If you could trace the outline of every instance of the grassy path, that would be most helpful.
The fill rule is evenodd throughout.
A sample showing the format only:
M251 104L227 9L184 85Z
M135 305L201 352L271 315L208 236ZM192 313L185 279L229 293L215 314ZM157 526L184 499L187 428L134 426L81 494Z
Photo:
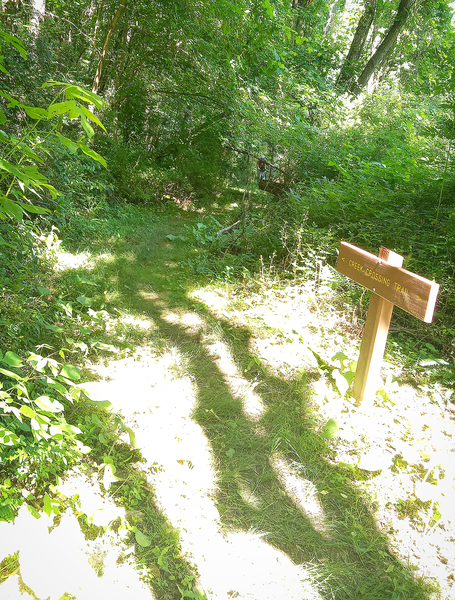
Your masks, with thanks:
M155 443L141 449L149 461L167 465L150 479L159 509L171 523L201 576L201 585L212 598L309 598L330 597L344 599L428 598L426 591L413 581L412 573L391 555L385 537L378 532L368 505L351 484L349 474L329 461L330 451L311 423L312 380L318 377L308 356L299 374L288 379L265 368L253 347L253 338L273 337L277 332L264 323L257 327L224 315L194 291L199 288L221 297L233 291L195 282L183 267L196 250L178 239L197 217L196 214L164 215L157 224L145 225L134 240L125 240L103 271L103 280L116 279L116 287L123 292L118 306L141 319L150 319L150 344L162 356L172 356L173 386L146 405L153 424L147 428ZM164 401L173 408L175 419L164 408ZM186 442L176 442L188 428ZM156 580L158 597L164 592ZM134 399L136 383L130 382ZM146 529L153 537L153 523Z
M306 319L287 356L279 341L284 335L274 320L267 320L267 299L258 314L239 297L235 303L236 287L195 280L187 266L198 250L183 241L186 227L201 218L195 213L168 211L158 217L145 218L132 235L105 243L99 255L92 254L90 269L82 265L79 273L103 285L108 302L123 314L122 324L106 333L106 342L128 345L136 350L128 356L91 365L100 380L90 388L94 398L108 399L134 429L144 463L137 462L137 454L125 445L113 448L112 456L120 480L107 487L113 502L125 509L129 520L145 538L136 536L136 560L142 569L142 579L150 585L156 600L188 598L263 600L267 599L408 600L430 599L428 588L414 578L412 570L395 558L372 516L372 506L353 484L351 472L331 461L332 446L316 432L313 399L319 374L313 356L307 349L315 329L305 301L300 302ZM278 353L276 369L262 359L260 347L276 342ZM293 359L300 367L286 371ZM284 295L281 304L291 301Z

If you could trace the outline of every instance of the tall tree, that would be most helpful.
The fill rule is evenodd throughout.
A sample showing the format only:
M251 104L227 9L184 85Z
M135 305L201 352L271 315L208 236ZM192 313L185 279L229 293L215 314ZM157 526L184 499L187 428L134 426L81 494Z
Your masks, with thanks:
M348 54L345 59L336 82L338 86L344 86L346 82L350 80L354 73L355 67L360 58L370 31L376 12L377 0L365 0L365 9L359 20Z
M357 96L367 84L370 78L390 56L394 49L400 33L403 29L410 14L411 10L415 4L417 0L400 0L395 18L387 33L365 66L357 80L351 83L350 90L353 95Z
M119 20L126 7L126 0L119 5L113 18L104 42L97 68L96 74L93 83L92 90L95 94L99 91L100 83L104 65L107 57L107 52L111 39L116 27Z

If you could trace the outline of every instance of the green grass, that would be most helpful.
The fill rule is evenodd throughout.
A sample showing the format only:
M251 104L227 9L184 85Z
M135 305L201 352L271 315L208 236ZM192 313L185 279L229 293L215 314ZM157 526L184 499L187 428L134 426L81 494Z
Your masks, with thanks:
M296 381L283 381L260 367L252 371L250 366L254 358L248 348L253 331L215 317L203 304L190 299L193 284L185 265L188 257L197 252L179 240L171 241L166 235L179 235L183 223L192 223L195 215L178 216L173 212L143 226L134 237L134 244L119 239L111 250L112 261L98 263L92 275L100 282L115 279L117 292L116 307L139 316L148 315L158 327L149 340L158 347L176 346L185 358L186 369L196 383L199 403L193 415L208 437L219 470L217 506L223 526L228 531L235 530L264 532L267 540L288 555L295 563L317 565L318 578L328 598L331 589L338 599L352 600L409 599L415 600L428 598L430 588L422 581L415 581L412 571L398 561L389 550L386 537L377 530L368 501L351 484L352 473L330 464L330 447L315 433L308 419L311 414L311 372ZM247 378L259 381L258 391L268 402L261 424L264 432L260 437L242 411L240 401L233 397L217 364L201 343L200 336L163 320L163 312L168 309L196 311L210 323L212 332L229 346L239 368ZM311 521L288 497L269 461L277 450L290 461L300 474L312 483L318 492L328 525L328 535L323 535L313 527ZM144 500L146 517L144 532L160 531L159 518L151 500ZM138 557L141 562L153 561L153 550L143 550ZM145 289L153 291L155 299L144 298L138 292ZM169 561L169 573L181 568ZM178 535L174 531L174 547L178 547ZM256 502L248 501L248 489ZM166 538L167 534L162 531L157 535ZM130 342L139 341L133 336Z
M284 553L295 563L309 566L324 598L342 600L429 600L432 588L424 581L414 579L413 570L398 560L390 550L385 535L378 530L373 517L371 502L351 483L356 474L332 463L331 446L316 433L312 421L312 381L319 376L316 372L306 372L286 381L266 369L251 350L251 340L257 333L253 326L241 326L217 315L190 295L196 286L210 283L203 275L195 276L188 261L198 256L198 248L181 241L185 225L191 226L201 215L169 208L158 215L129 207L124 222L118 209L118 232L109 217L95 230L91 227L92 238L87 246L91 251L92 269L74 269L53 277L54 288L66 288L75 276L88 278L98 286L94 293L105 297L103 302L109 314L122 313L148 319L155 326L147 331L123 325L99 332L100 340L130 353L139 345L152 347L159 355L171 348L178 348L184 368L176 377L189 375L195 386L198 401L193 416L207 436L218 473L216 505L224 531L261 532L265 540ZM113 485L116 502L141 515L131 521L152 541L148 547L137 546L136 558L158 599L181 599L178 586L191 593L199 575L181 554L179 532L167 521L143 475L133 465L133 452L126 451L124 483ZM165 312L194 311L205 321L208 335L225 344L244 378L254 384L266 407L257 425L244 415L241 401L231 390L224 374L201 334L165 319ZM272 464L277 456L291 464L294 471L314 489L325 516L326 532L322 531L288 493ZM73 235L70 248L76 248ZM108 360L101 351L99 359Z

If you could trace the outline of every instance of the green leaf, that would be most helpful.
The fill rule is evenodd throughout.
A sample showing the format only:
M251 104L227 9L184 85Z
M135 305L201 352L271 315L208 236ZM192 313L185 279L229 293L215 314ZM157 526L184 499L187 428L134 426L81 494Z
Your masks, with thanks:
M4 39L6 43L12 46L21 54L22 58L26 59L26 52L24 48L20 39L13 36L9 34L2 30L0 34Z
M27 508L31 515L37 519L39 519L41 516L39 512L36 508L29 504L26 504Z
M321 437L325 439L332 439L336 437L337 437L339 429L338 427L338 423L337 419L331 418L326 424L323 428L322 431Z
M5 123L7 120L7 119L4 113L0 107L0 125Z
M64 136L59 133L56 133L56 135L62 145L67 148L71 153L75 153L77 151L78 147L77 143L74 142L68 138Z
M134 448L138 448L137 441L134 433L130 427L126 427L125 429L129 436L131 446Z
M138 544L143 547L147 547L151 545L151 538L143 533L135 526L134 527L133 525L132 530L135 534L135 538Z
M7 246L13 249L17 249L14 246L8 243L0 236L0 246L2 245Z
M88 119L94 122L98 125L105 131L106 131L105 127L102 124L96 115L95 115L83 105L79 105L81 109Z
M86 133L88 138L90 139L94 136L94 131L87 118L82 112L80 108L78 106L78 115L76 116L80 116L81 120L81 123Z
M81 378L81 374L80 370L76 367L74 366L69 364L65 364L60 372L60 375L62 375L74 381L79 379Z
M24 179L24 173L19 169L12 164L5 160L0 158L0 169L2 169L17 177L22 180Z
M44 512L50 517L52 510L52 503L50 498L48 494L46 493L43 500L43 504Z
M15 353L10 351L8 351L0 361L7 365L11 367L18 367L22 366L23 362L21 358Z
M57 115L68 113L75 109L76 105L75 100L63 102L53 104L48 107L48 118L51 118Z
M1 368L0 369L0 373L1 373L18 381L22 380L22 377L8 370Z
M93 299L94 298L88 298L83 295L82 295L78 297L77 300L81 305L89 307L92 305Z
M229 448L226 452L226 456L229 458L232 458L235 454L235 450L233 448Z
M99 285L91 281L84 276L77 275L77 279L79 283L83 283L89 285L97 287L99 287Z
M8 199L3 202L3 207L0 206L0 211L2 208L4 212L18 221L21 221L23 216L23 211L21 207L16 203L9 199Z
M96 152L87 146L82 143L77 144L85 154L89 156L93 159L99 162L106 168L107 168L107 164L104 158Z
M112 403L107 400L97 401L92 400L90 399L86 399L86 403L97 406L102 409L107 411L108 410L112 407ZM135 447L137 446L132 446Z
M43 410L47 412L57 413L63 411L64 407L61 403L56 400L53 400L47 396L40 396L33 401Z
M50 295L50 291L49 289L45 287L37 286L37 289L41 296L42 295Z
M23 107L26 112L28 116L34 119L39 119L46 118L48 117L48 113L46 109L41 108L37 107L26 106L24 105Z
M34 410L28 406L26 405L22 405L19 410L20 413L29 418L34 419L36 416L36 414Z
M65 94L67 98L77 98L91 104L95 105L98 109L102 108L103 104L104 104L100 97L96 94L79 86L74 85L72 86L67 86L65 90Z
M11 446L20 444L20 439L17 435L10 431L0 426L0 444L7 446Z
M51 211L48 209L31 204L27 204L20 202L16 203L24 210L27 212L35 214L50 214Z
M44 328L55 333L60 333L64 332L64 328L60 326L55 325L46 323L43 324Z

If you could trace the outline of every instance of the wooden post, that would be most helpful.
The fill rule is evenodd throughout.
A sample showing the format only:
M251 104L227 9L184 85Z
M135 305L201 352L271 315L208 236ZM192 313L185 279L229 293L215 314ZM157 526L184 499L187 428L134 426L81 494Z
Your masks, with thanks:
M373 292L370 300L368 312L361 344L361 348L355 376L352 394L359 404L367 397L374 395L377 389L382 361L384 354L388 333L394 305ZM379 254L379 261L383 260L394 266L401 267L403 263L403 257L381 246Z
M341 242L337 266L337 270L373 292L371 297L353 388L353 395L360 404L365 397L373 396L376 390L394 304L427 323L431 323L439 289L438 284L406 270L402 268L403 257L381 246L379 257L345 242Z

